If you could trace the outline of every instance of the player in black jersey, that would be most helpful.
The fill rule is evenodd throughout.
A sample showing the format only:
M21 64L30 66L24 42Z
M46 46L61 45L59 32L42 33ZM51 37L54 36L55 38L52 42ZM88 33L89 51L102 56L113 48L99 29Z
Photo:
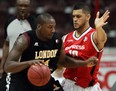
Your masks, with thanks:
M51 77L51 79L48 83L47 85L39 87L32 85L28 80L27 75L27 71L30 66L31 65L37 62L38 63L40 63L44 61L44 64L48 65L51 70L51 73L56 69L58 65L65 67L70 67L89 66L93 66L97 64L97 58L95 57L93 57L87 60L88 61L83 61L75 60L65 55L63 50L62 41L62 40L55 31L55 29L56 23L54 18L49 14L45 13L46 14L42 14L37 17L37 27L35 31L29 31L24 33L19 36L14 45L6 61L5 66L4 68L6 72L10 72L11 74L11 84L9 88L10 91L63 91L62 87L61 86L58 81L55 81L54 78ZM60 89L55 90L57 86ZM64 61L67 60L69 61ZM55 88L54 86L55 83ZM19 59L20 57L20 61Z
M32 0L13 0L16 1L16 7L15 5L16 10L16 14L15 14L6 21L4 29L5 30L4 33L4 37L3 52L2 59L0 63L0 72L2 75L2 77L0 81L0 91L8 91L10 83L10 74L8 73L6 74L3 69L4 64L6 61L8 55L10 51L13 46L15 41L19 35L19 34L33 29L33 31L36 27L35 22L36 14L32 13L31 8L32 4Z

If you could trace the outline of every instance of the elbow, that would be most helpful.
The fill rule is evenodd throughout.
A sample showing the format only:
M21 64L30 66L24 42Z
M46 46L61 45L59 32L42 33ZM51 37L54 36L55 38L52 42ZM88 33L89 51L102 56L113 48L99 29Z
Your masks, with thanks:
M7 74L8 73L10 72L9 69L9 67L7 61L4 66L4 70Z
M105 34L105 42L104 40L105 44L107 40L107 34Z
M4 68L4 70L7 74L8 72L8 71L6 63L5 62Z

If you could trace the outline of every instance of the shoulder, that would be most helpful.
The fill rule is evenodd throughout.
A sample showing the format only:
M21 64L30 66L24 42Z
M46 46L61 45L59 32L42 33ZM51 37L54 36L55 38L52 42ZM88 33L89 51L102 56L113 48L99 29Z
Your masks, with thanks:
M29 45L30 43L30 41L35 39L36 37L35 30L30 30L32 31L29 31L22 33L25 37L28 42Z
M97 30L91 27L90 28L90 32L95 32Z
M29 44L28 40L29 41L27 36L29 35L25 36L27 35L24 33L22 34L20 34L15 42L15 46L19 47L18 46L21 48L21 47L24 48L22 47L26 48L27 48L27 47Z
M23 34L26 34L31 37L31 36L35 36L35 30L31 30L31 31L24 32Z
M65 41L67 37L73 36L74 31L71 32L62 36L63 43Z
M25 36L23 34L19 36L18 36L17 40L15 42L12 50L16 50L17 52L21 52L28 48L28 43Z
M5 24L5 28L7 28L9 24L13 22L13 20L17 19L15 18L17 17L13 16L11 17L7 20Z
M64 35L62 37L63 42L64 42L68 34Z

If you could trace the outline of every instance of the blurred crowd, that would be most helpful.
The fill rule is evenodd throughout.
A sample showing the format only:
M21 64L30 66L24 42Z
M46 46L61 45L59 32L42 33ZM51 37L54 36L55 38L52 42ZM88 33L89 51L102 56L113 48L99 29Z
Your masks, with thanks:
M115 16L116 8L115 3L116 5L116 0L85 0L32 0L32 13L36 15L40 14L41 13L47 12L53 15L56 20L57 25L56 27L56 31L60 33L61 36L71 31L73 31L72 20L70 14L71 16L71 9L72 5L76 2L82 1L86 3L90 6L92 13L91 12L92 18L90 21L91 26L95 27L94 26L94 21L93 21L95 17L96 12L99 10L102 15L107 9L110 11L110 17L108 21L108 23L104 28L107 33L108 37L108 40L105 46L108 47L116 47L116 41L115 43L116 37L116 20ZM2 48L4 36L4 29L6 20L10 17L16 14L14 6L15 6L15 0L0 0L0 48Z

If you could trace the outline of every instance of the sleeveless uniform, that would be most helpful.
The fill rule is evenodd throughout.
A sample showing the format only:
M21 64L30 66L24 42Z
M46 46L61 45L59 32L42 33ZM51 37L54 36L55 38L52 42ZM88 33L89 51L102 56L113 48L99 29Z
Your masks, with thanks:
M91 57L93 56L97 56L99 63L101 58L102 52L103 51L99 51L94 42L92 36L93 38L93 35L95 31L94 29L90 27L90 28L87 29L81 36L77 38L76 36L75 38L76 31L74 31L66 35L63 41L64 41L64 48L66 55L67 55L74 58L74 59L81 60L86 60ZM78 89L78 88L75 90L70 90L70 86L69 88L65 86L69 84L70 85L71 83L76 86L80 86L81 88L86 89L88 87L94 86L98 81L97 76L99 68L99 65L92 67L88 67L82 66L84 67L70 68L66 68L66 70L64 72L63 77L64 75L65 79L67 79L66 83L67 84L63 83L64 89L66 89L66 91L82 91L82 90ZM91 90L86 90L87 91L93 91ZM96 91L96 90L92 90L94 91ZM83 90L84 91L86 91L84 90Z
M26 36L26 37L29 43L28 45L29 45L28 47L23 53L21 57L20 63L21 62L22 62L26 60L28 61L29 60L38 59L45 60L46 65L48 65L51 71L51 73L57 68L57 64L60 54L60 52L62 44L62 40L58 37L56 33L54 35L51 40L46 41L42 41L37 38L35 31L30 31L23 34ZM51 77L51 79L48 83L47 85L39 87L33 85L28 81L27 74L28 68L18 73L12 74L11 75L11 84L10 91L63 91L58 81L55 81L54 78ZM59 88L58 90L52 90L57 88L54 88L56 87L60 87ZM55 86L55 87L52 87L54 86L55 83Z
M35 22L35 17L34 16L30 16L26 19L24 20L20 20L16 18L18 17L12 17L6 22L5 27L5 38L9 43L9 52L11 50L14 44L14 43L19 35L20 33L24 33L25 32L36 28L35 25L36 27ZM0 91L9 91L10 80L11 78L10 77L10 73L6 74L4 71L3 76L0 82L0 88L1 90Z

